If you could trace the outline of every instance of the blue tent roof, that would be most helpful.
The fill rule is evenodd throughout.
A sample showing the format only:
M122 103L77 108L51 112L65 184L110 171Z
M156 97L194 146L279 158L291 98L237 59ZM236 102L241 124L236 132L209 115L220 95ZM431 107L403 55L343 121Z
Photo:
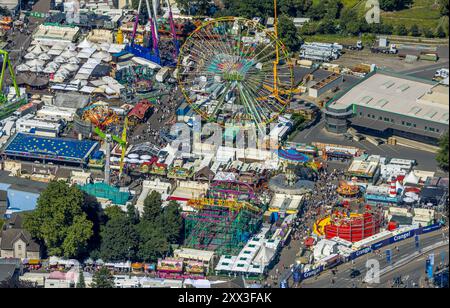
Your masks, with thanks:
M286 150L285 149L281 150L278 151L278 156L282 159L283 159L298 163L305 163L309 161L310 159L308 156L300 152L293 148L290 148Z

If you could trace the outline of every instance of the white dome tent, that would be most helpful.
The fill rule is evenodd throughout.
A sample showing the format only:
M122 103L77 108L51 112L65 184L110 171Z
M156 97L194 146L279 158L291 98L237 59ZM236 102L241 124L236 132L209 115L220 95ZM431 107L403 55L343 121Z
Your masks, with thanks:
M48 54L44 53L43 53L39 55L38 58L38 59L46 61L50 60L51 58Z
M28 48L28 51L34 53L36 55L40 55L38 54L44 53L50 50L49 49L49 48L38 43L38 44L35 45Z
M65 50L71 51L75 51L76 53L76 50L77 46L75 44L71 43L70 43L66 46Z
M64 51L63 54L62 52L60 56L65 58L68 59L74 57L78 56L77 55L77 52L68 50Z
M60 64L68 62L67 61L67 59L61 56L57 56L53 61L57 63L61 63Z
M33 72L37 73L42 72L44 71L44 67L41 65L36 65L34 66L30 66L30 67L29 71L32 72Z
M412 171L405 177L404 182L405 185L410 184L415 185L419 184L420 179L415 175L414 171Z
M27 53L24 57L25 59L30 60L34 59L36 58L36 54L35 54L31 52Z
M30 67L27 65L23 63L23 64L18 65L16 68L16 70L20 72L24 72L29 71Z
M86 38L79 44L78 44L77 48L80 49L88 48L92 47L92 43L90 43Z
M110 62L112 59L111 55L107 52L103 51L101 51L94 53L92 56L92 58L101 60L102 61L106 62Z
M73 57L69 58L67 62L70 64L76 64L80 63L80 60L76 57Z

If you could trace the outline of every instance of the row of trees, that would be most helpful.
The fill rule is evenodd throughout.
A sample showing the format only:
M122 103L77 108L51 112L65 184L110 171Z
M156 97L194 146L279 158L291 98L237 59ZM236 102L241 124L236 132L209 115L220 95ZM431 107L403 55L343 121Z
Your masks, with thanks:
M413 4L413 0L379 0L380 6L380 8L384 11L396 11L404 9L409 7Z
M101 245L99 251L99 256L103 259L112 261L135 260L150 262L166 255L170 252L170 244L179 243L182 230L182 219L178 203L172 200L166 207L162 208L161 194L153 191L145 200L142 218L137 214L134 206L130 205L126 213L116 207L107 208L106 212L108 219L106 223L101 230Z
M108 207L104 212L95 199L83 192L76 186L68 186L64 181L50 183L46 190L42 192L38 200L36 209L25 216L24 226L41 245L45 248L48 255L77 259L81 260L88 257L97 258L102 258L109 261L123 261L127 260L151 262L167 254L170 250L170 244L179 242L182 229L182 218L176 201L163 208L160 194L156 192L151 193L145 200L143 214L140 218L134 206L129 206L126 213L117 206Z

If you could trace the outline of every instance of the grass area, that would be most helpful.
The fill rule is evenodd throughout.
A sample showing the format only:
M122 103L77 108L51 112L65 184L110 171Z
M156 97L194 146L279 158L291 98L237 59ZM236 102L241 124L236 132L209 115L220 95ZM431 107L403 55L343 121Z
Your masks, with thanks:
M434 29L445 22L441 18L438 5L436 5L436 0L415 0L411 8L410 8L395 12L382 12L381 17L382 21L388 24L395 26L400 24L404 24L408 28L415 24L416 24L420 27L428 27ZM346 7L352 7L358 11L359 16L364 16L366 11L365 5L366 1L364 0L341 0L345 8ZM316 4L322 0L312 0Z

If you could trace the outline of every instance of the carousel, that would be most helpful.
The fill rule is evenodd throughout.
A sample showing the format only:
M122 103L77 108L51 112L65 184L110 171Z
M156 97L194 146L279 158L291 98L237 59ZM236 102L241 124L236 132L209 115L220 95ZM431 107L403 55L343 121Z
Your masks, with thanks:
M340 181L336 191L341 198L346 199L354 199L354 200L359 198L362 196L362 192L360 186L344 181Z

